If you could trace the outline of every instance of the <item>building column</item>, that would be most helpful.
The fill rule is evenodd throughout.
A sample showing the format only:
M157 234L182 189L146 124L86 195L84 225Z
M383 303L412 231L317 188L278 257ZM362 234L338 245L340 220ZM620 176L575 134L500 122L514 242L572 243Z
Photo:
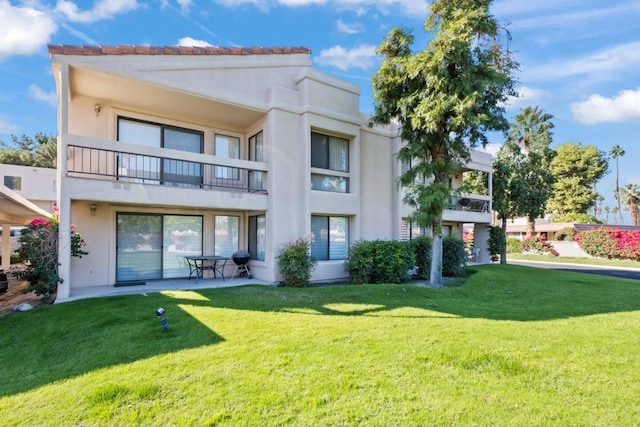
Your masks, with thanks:
M477 263L488 263L491 261L489 251L489 238L490 234L489 230L490 224L482 223L474 223L474 247L479 249L480 251L477 257Z
M11 227L9 223L4 225L0 225L0 229L2 232L2 248L1 252L2 256L2 262L0 268L8 272L10 265L10 239L11 241L10 232Z

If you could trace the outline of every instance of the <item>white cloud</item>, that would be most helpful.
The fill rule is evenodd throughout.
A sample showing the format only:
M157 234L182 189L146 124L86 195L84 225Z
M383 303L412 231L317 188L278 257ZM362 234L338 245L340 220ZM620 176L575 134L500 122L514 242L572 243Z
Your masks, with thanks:
M30 97L36 100L44 102L54 107L57 106L57 96L55 92L46 92L37 85L33 84L29 86L29 93Z
M498 152L502 145L503 144L495 143L488 143L484 148L480 147L479 150L482 151L486 152L492 155L492 156L496 156Z
M548 81L577 76L600 76L606 78L615 78L617 70L637 70L640 66L640 41L615 46L577 58L572 58L553 61L542 65L527 67L526 72L529 79L540 81Z
M206 41L202 40L194 39L190 37L184 37L180 39L179 38L177 45L177 46L198 47L207 47L212 46L211 44Z
M517 97L509 97L506 103L506 108L512 110L521 108L525 106L530 105L537 104L539 100L547 94L542 90L533 88L525 86L522 86L517 89L519 96Z
M53 19L45 13L30 7L15 7L10 4L8 0L0 0L0 27L2 28L0 39L0 60L13 55L28 55L37 52L41 47L49 42L52 35L57 31L57 26Z
M192 4L192 0L177 0L177 3L180 5L182 13L188 13L190 8Z
M339 18L336 22L336 27L338 32L349 34L353 34L362 33L364 30L364 24L356 22L354 23L346 23Z
M323 66L333 67L343 71L353 68L367 69L373 65L376 57L376 46L372 45L360 45L350 50L338 45L327 49L323 49L320 53L314 60L318 65Z
M99 20L111 18L116 15L126 13L139 7L137 0L98 0L90 10L81 11L73 1L65 0L58 0L55 10L65 16L68 21L86 24L92 23Z
M18 126L7 121L1 118L0 119L0 134L8 134L17 132L19 130Z
M575 119L581 123L591 124L609 122L617 123L640 120L640 87L636 90L626 90L619 92L616 96L609 98L604 97L598 94L594 94L588 97L585 101L571 104L571 108Z
M213 0L217 3L228 7L232 7L250 4L261 10L266 11L275 6L296 7L300 7L314 5L331 5L338 10L346 10L355 11L359 13L365 8L375 8L384 13L400 10L404 13L410 15L422 16L426 18L427 14L427 0Z

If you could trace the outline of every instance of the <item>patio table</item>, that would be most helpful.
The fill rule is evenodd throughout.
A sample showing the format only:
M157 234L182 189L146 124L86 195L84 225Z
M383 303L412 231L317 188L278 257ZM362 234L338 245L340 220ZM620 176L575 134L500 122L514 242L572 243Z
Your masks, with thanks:
M228 260L227 257L215 255L202 255L198 256L186 256L184 257L190 269L189 280L195 274L196 284L198 279L203 277L204 270L212 270L215 279L219 273L223 280L225 280L224 275L224 269Z

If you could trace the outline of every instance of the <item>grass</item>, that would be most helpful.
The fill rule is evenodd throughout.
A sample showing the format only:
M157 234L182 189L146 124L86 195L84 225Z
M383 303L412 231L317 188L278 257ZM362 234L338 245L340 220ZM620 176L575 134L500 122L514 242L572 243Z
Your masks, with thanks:
M478 266L462 285L441 290L407 285L341 286L295 289L251 286L200 291L181 291L76 301L0 318L0 418L3 426L26 425L192 426L285 425L315 426L530 425L636 425L640 416L640 360L637 355L640 326L640 285L637 281L511 265ZM164 333L154 313L159 305L165 308L170 330Z
M616 267L636 268L640 269L640 261L596 258L572 257L545 255L518 253L508 253L507 259L550 262L561 263L568 263L586 265L592 265Z

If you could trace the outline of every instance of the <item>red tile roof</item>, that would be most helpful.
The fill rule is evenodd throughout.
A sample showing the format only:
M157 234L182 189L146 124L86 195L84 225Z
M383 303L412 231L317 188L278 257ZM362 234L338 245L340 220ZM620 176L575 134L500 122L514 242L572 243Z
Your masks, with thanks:
M48 45L49 54L66 55L83 55L87 56L106 55L258 55L281 54L311 54L311 49L307 47L219 47L215 46L207 47L165 46L120 45L116 46L105 45L101 46L52 45Z

